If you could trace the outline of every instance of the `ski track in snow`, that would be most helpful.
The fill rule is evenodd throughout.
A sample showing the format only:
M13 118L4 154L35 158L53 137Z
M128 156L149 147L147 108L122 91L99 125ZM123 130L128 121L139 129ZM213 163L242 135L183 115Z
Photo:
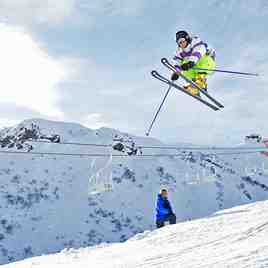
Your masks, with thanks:
M251 267L253 268L268 267L268 239L268 201L263 201L252 204L221 211L207 218L190 221L171 226L167 226L161 229L137 235L131 239L123 243L117 243L109 245L101 245L96 247L64 250L58 254L38 257L3 266L3 268L45 268L49 267L80 268L88 267L113 268L166 268L181 267L185 268L206 267L229 267L242 268Z

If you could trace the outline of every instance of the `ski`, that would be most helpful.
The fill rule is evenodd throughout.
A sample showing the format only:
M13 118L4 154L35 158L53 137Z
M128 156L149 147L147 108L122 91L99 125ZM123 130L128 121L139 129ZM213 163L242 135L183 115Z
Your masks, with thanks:
M208 102L200 97L193 95L182 87L176 84L170 80L165 77L161 75L156 71L155 70L151 72L151 75L155 78L180 91L183 92L188 95L192 97L200 102L204 104L215 111L218 111L219 109L220 108Z
M182 74L180 72L180 77L182 77L185 81L189 83L196 88L204 95L220 108L224 108L224 105L223 105L215 99L203 89L201 88L194 82L193 81ZM176 68L165 58L162 58L161 61L162 64L169 69L174 72L177 72Z

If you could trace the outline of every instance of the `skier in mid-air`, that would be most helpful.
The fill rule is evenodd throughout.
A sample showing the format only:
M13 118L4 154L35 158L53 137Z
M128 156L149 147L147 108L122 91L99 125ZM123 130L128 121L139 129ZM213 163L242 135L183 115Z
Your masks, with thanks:
M165 222L169 222L171 224L176 224L176 215L174 214L169 201L168 198L168 193L166 189L162 189L158 195L157 201L156 214L156 224L157 228L160 228L164 226L165 224Z
M218 111L224 108L224 105L207 92L207 76L215 72L250 76L258 76L259 74L255 73L216 69L215 54L215 50L209 47L208 44L203 41L198 37L189 34L185 31L177 31L176 36L177 50L174 59L175 63L170 63L168 59L165 57L161 59L161 63L167 68L172 71L172 75L170 79L161 74L155 70L151 70L151 75L155 78L168 86L167 90L163 99L155 114L146 134L146 136L149 136L151 131L171 89L175 89L182 92L215 111ZM174 82L180 78L187 84L181 85ZM205 95L205 98L200 97Z
M185 31L178 31L176 34L176 42L178 46L174 60L177 71L172 74L171 80L175 81L178 79L181 72L185 76L193 81L201 88L207 90L207 76L211 74L211 71L197 70L193 68L202 68L210 70L215 68L216 65L215 60L215 50L211 48L197 36L192 36ZM199 90L190 84L183 87L193 95L199 95Z

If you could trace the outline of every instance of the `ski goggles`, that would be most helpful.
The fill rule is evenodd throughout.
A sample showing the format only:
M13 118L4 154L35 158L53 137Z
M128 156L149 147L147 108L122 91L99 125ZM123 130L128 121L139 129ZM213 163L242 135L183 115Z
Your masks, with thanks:
M177 44L180 45L181 43L186 41L186 39L184 38L180 38L177 40Z

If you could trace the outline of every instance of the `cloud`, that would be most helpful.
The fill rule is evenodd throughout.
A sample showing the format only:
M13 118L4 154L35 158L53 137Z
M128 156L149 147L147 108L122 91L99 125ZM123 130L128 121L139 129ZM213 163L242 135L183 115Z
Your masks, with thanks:
M19 120L13 120L8 117L7 118L3 117L1 117L0 120L0 130L7 127L11 127L19 123Z
M9 103L4 103L2 102L0 106L0 113L1 117L5 117L14 120L23 120L26 118L33 117L38 118L42 115L40 113L30 108L18 105L13 102Z
M102 115L97 113L93 113L91 114L90 114L84 118L83 122L85 125L91 127L89 128L97 129L102 127L109 126L109 124L108 123L103 121Z
M49 56L40 43L33 39L30 34L18 28L8 26L4 24L0 24L0 41L1 45L0 56L1 89L0 94L0 104L11 103L14 105L14 110L17 107L23 107L32 110L45 116L61 117L62 113L56 106L55 103L58 97L56 93L57 86L66 78L68 72L62 62Z
M151 113L146 104L154 101L158 102L159 96L151 95L147 88L148 81L141 82L136 76L144 75L144 70L131 70L116 68L112 65L101 65L90 59L78 59L72 63L75 70L72 75L72 79L66 80L59 89L59 93L62 97L59 99L57 104L61 111L63 111L65 120L77 121L93 128L104 126L116 128L127 131L135 131L140 130L140 134L143 134L144 122L141 118L143 117L145 111ZM153 89L152 91L157 93L162 90Z
M0 12L1 22L23 25L40 24L58 24L63 22L73 14L75 7L75 0L38 0L0 0Z
M84 1L78 1L78 6L77 4L78 9L83 10L88 14L95 15L116 16L123 16L136 15L140 12L143 7L143 4L141 0L132 1L130 0L101 0L103 1L95 0L88 1L82 0Z
M101 17L105 16L106 17L111 16L115 17L120 16L134 16L138 14L143 7L142 0L131 1L129 0L90 0L92 1L84 0L10 0L0 0L0 22L5 23L26 26L32 28L33 26L44 25L52 26L53 27L62 25L65 23L81 25L82 24L91 27L96 24L97 20Z

